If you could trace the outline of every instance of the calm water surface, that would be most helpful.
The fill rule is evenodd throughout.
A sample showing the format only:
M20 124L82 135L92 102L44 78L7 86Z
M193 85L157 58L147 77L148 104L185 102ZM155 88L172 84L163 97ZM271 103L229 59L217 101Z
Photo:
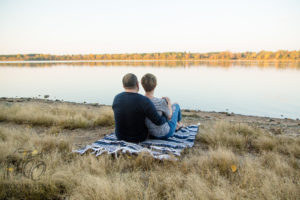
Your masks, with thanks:
M0 63L0 97L37 97L40 95L50 94L50 99L62 99L66 101L84 102L106 104L111 105L114 97L118 93L122 91L122 79L123 75L130 72L136 74L139 79L146 73L152 73L156 75L158 79L158 84L155 95L159 97L168 96L174 101L179 102L182 108L209 111L225 111L249 115L253 115L277 117L300 118L300 68L298 63L291 65L288 63L277 66L273 64L260 64L231 63L227 64L217 63L212 64L203 62L194 64L178 63L174 64L162 63L126 63L122 62L110 64L108 63L101 63L93 64L84 62L78 63L66 62L68 63L44 63L31 63L25 62L23 63ZM140 94L145 93L141 87Z

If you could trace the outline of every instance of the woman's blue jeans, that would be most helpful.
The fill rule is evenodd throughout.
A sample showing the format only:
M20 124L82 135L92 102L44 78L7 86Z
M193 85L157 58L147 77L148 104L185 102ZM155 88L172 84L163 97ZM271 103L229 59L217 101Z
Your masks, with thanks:
M171 120L170 119L167 123L169 124L170 128L170 130L168 134L162 137L156 137L159 139L166 139L170 137L174 134L175 131L177 126L177 122L181 121L181 116L182 118L181 113L180 106L177 104L173 104L172 106L172 110L173 112Z

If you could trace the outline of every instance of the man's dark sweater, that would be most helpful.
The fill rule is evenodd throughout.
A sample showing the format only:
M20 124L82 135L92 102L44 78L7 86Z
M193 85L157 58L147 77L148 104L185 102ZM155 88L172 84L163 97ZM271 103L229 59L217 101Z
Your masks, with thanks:
M156 109L150 99L144 96L137 93L123 92L115 96L112 107L114 112L115 124L115 134L119 140L124 140L130 142L139 142L143 141L147 138L148 134L147 128L145 124L145 118L148 117L153 123L157 125L163 125L166 121L166 117L158 115Z

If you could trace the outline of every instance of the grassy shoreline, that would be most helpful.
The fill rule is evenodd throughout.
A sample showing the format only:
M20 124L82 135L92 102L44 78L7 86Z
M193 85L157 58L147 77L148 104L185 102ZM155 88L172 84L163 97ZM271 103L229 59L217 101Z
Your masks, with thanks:
M70 129L101 126L111 126L114 124L113 119L113 113L110 105L95 103L79 103L60 100L52 100L45 98L16 98L0 97L0 121L9 121L21 124L24 123L34 125L49 126L47 127L55 126L59 126L63 128ZM298 119L269 117L249 115L238 114L231 112L225 112L207 111L184 109L183 110L182 114L184 118L183 120L190 124L192 123L196 124L199 122L204 123L218 121L223 121L237 123L242 123L259 128L264 129L274 134L290 134L295 135L300 134L300 120ZM35 113L35 115L30 115L31 111Z
M91 104L83 104L36 99L18 98L0 98L0 199L255 199L297 199L300 195L300 120L269 118L239 115L228 113L205 112L189 110L183 111L183 120L186 125L201 122L194 148L186 150L183 156L177 161L157 161L147 155L132 156L134 157L122 156L116 158L106 155L98 157L89 154L81 156L72 153L72 150L90 143L111 132L114 128L111 107L103 105ZM36 181L24 177L18 173L5 176L8 161L7 157L14 155L15 149L22 148L30 150L35 150L42 155L41 159L47 164L46 174ZM23 155L19 155L14 158L20 160L24 159Z

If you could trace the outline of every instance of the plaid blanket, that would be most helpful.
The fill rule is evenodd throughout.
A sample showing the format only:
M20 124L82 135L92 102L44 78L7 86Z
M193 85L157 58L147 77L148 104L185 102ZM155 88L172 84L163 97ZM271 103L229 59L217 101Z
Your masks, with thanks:
M175 157L173 156L180 156L183 149L193 147L196 135L198 131L199 124L197 125L193 125L181 128L179 131L175 132L173 136L169 138L164 140L154 139L148 139L138 144L124 141L122 140L117 140L117 139L114 133L112 133L97 141L81 149L74 151L80 154L84 154L88 151L92 151L92 153L98 156L104 153L112 154L125 153L134 154L138 154L142 152L147 152L155 158L160 159L170 159Z

